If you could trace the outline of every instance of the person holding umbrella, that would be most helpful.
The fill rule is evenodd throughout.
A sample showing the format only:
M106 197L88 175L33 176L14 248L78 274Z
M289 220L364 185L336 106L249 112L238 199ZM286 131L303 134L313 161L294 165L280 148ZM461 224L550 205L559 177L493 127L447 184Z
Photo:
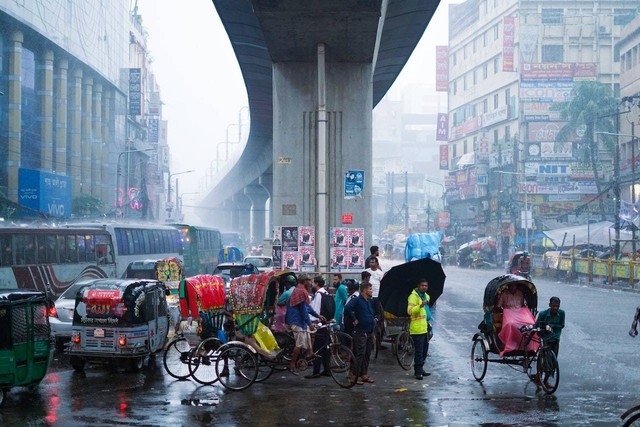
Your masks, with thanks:
M429 346L428 333L429 320L431 319L431 314L429 306L430 297L427 293L429 285L427 279L422 278L417 281L417 286L411 293L408 298L407 312L410 317L410 334L413 341L415 350L414 357L414 372L416 380L422 380L424 376L431 375L423 369Z

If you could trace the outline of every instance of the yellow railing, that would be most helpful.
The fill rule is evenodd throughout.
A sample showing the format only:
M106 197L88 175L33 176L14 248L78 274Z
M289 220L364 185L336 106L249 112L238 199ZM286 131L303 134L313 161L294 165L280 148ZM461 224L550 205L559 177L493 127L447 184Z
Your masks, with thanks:
M535 264L542 267L542 273L548 276L555 276L559 273L564 273L570 276L577 275L586 276L590 282L599 277L605 279L610 284L620 280L627 280L632 289L636 281L640 280L640 260L622 259L623 260L588 258L583 258L572 255L543 255L540 262Z

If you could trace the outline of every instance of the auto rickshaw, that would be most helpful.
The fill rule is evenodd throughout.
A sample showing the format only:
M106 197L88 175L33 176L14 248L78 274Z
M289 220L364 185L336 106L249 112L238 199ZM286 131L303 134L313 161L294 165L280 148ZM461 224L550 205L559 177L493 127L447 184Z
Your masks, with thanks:
M169 315L166 296L167 291L163 282L141 279L99 279L84 288L77 294L74 312L71 343L67 349L72 367L77 371L83 371L86 362L101 363L116 363L136 373L141 370L147 357L161 351L166 343L169 326Z
M15 386L37 386L46 374L51 358L50 328L48 316L48 310L51 305L44 292L24 290L8 290L0 292L0 405L4 404L8 390Z

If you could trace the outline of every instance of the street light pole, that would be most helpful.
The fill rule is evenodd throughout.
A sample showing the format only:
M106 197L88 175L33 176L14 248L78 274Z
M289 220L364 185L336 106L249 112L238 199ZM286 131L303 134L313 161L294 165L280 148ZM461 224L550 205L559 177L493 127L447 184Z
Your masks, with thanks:
M523 168L522 175L522 181L517 184L524 186L524 217L525 239L525 250L529 251L529 233L528 231L530 219L528 203L528 187L526 179L526 174ZM516 172L502 171L496 171L497 173L518 176L519 178L520 173Z
M116 168L117 170L116 179L115 202L114 202L116 210L118 207L118 200L121 170L120 165L120 161L123 155L127 153L128 162L131 153L140 152L154 151L154 148L145 148L143 149L127 150L120 152L117 159ZM127 167L127 180L126 185L127 189L126 189L125 193L128 193L129 181L129 164ZM126 209L123 209L122 213L124 218Z
M169 221L171 218L171 213L173 208L171 202L171 178L174 176L195 172L195 170L187 170L189 171L184 171L176 173L169 173L168 179L167 190L167 205L166 209L168 213L167 218Z

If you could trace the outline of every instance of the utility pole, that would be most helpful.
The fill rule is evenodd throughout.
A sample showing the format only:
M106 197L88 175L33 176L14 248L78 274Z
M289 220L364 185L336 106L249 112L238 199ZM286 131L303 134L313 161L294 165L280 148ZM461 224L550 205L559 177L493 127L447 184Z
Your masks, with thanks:
M636 143L635 134L635 122L631 122L631 158L632 162L631 167L632 178L631 183L631 188L632 204L635 208L636 199L635 184L635 173L636 167L635 148ZM636 228L635 224L632 224L632 248L633 254L632 259L635 260L636 258Z
M409 235L409 214L408 193L408 172L405 171L405 195L404 199L405 219L405 233Z

